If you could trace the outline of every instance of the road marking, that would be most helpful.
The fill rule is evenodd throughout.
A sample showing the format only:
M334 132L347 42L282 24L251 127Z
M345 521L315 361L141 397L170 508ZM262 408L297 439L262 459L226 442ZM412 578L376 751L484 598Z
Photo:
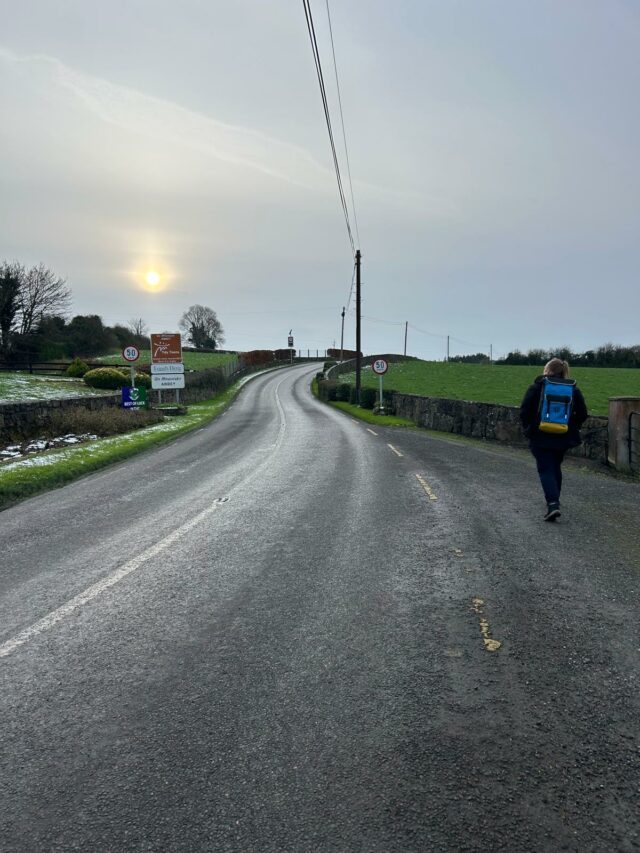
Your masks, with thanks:
M437 501L438 499L428 483L420 474L416 474L417 479L428 496L431 501Z
M454 555L459 558L461 558L464 556L462 550L458 548L454 548L453 551Z
M389 442L388 447L398 456L403 458L404 454L398 450L391 444Z
M215 512L221 505L218 500L169 535L122 566L110 575L95 583L12 638L0 645L0 658L7 656L25 643L53 627L79 608L95 599L103 592L112 587L141 567L145 563L163 552L196 526Z
M484 601L479 598L473 598L472 605L475 612L480 618L480 629L483 639L485 650L491 652L495 652L500 648L502 644L501 642L491 638L491 631L489 623L484 613Z
M369 428L367 428L367 432L368 430L372 435L377 436L378 434L371 429Z
M210 505L163 539L120 567L110 575L97 582L13 637L0 645L0 658L6 657L18 648L61 622L79 608L97 598L100 594L114 586L175 543L191 530L218 510L230 498L226 497L217 499ZM282 443L286 429L286 418L278 392L283 378L275 388L275 398L281 421L275 447L279 447ZM266 460L255 468L252 472L233 488L232 492L249 482L258 475Z

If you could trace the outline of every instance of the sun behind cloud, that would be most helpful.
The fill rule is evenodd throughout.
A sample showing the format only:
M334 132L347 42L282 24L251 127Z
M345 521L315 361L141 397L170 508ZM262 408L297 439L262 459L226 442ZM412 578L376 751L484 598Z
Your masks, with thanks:
M160 282L160 276L158 272L154 270L148 270L145 275L145 280L147 284L151 287L156 287Z

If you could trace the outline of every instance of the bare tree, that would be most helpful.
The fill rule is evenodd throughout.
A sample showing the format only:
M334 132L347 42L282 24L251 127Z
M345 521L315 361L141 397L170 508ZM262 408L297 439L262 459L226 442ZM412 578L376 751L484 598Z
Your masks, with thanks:
M198 349L205 348L216 349L224 340L224 331L215 311L208 307L200 305L192 305L182 316L179 322L179 327L187 332L192 345Z
M41 263L23 273L20 291L20 325L19 334L30 334L45 315L53 315L64 316L68 311L71 299L71 291L67 286L65 280L55 275L56 274Z
M132 334L139 337L143 337L147 336L148 332L148 326L142 318L134 318L129 321L128 327Z

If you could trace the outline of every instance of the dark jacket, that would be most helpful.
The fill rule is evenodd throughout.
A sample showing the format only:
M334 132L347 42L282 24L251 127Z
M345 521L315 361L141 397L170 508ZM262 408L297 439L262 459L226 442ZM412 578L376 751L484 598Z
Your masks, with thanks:
M544 376L540 374L526 391L520 407L520 418L524 434L529 440L530 445L545 448L563 450L573 447L577 447L581 442L579 429L588 416L586 404L583 395L577 386L574 387L572 408L568 432L564 434L553 434L542 432L538 429L540 421L540 402Z

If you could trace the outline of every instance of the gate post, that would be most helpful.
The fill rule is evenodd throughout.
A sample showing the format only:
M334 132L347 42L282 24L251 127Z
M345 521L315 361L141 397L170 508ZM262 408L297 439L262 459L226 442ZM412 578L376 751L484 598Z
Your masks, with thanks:
M608 437L608 460L610 465L621 471L631 471L631 450L629 430L629 420L631 413L640 411L640 397L616 397L609 400Z

